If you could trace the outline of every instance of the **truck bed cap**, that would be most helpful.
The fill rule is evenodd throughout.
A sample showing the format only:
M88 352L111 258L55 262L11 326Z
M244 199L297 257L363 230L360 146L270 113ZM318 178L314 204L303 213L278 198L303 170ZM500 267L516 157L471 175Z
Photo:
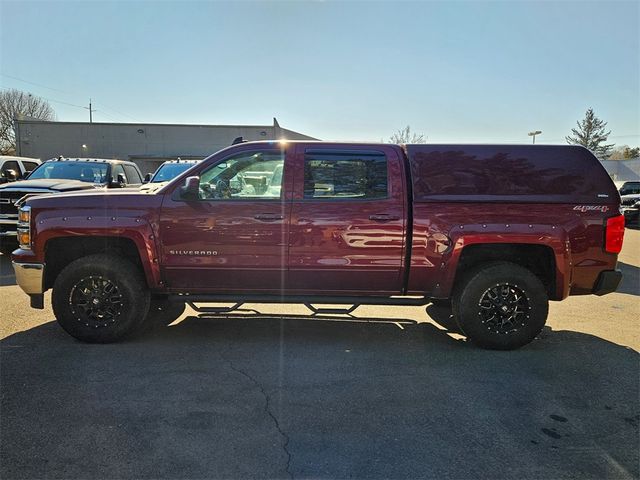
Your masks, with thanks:
M610 204L620 202L615 185L598 159L585 148L578 146L514 145L460 145L446 144L426 145L405 145L411 168L414 201L505 201L514 202Z

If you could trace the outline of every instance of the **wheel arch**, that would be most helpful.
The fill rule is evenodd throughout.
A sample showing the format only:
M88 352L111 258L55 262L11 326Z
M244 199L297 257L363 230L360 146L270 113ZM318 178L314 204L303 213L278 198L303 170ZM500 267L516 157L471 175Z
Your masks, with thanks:
M48 239L44 245L45 272L44 285L45 290L52 287L57 277L64 268L72 262L80 258L100 253L114 255L127 260L140 269L145 277L148 286L152 286L158 282L156 273L152 267L146 246L138 239L125 236L95 235L79 235L74 236L56 236Z
M542 244L530 243L509 243L497 242L495 243L473 243L465 245L459 250L455 270L449 281L449 291L453 292L464 280L467 272L475 270L481 263L508 262L524 267L538 277L544 286L549 298L555 300L562 299L565 280L558 267L557 254L551 246Z

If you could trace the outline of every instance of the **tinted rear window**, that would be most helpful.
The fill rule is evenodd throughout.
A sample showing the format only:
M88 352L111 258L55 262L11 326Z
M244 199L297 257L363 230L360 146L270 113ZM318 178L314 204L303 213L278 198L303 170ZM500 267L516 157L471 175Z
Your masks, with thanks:
M387 159L383 152L347 152L338 152L330 150L310 149L305 152L304 177L304 199L341 199L364 200L387 197L388 182L387 175Z
M407 151L410 159L413 181L414 197L416 201L440 200L519 201L605 203L617 199L615 186L599 161L585 149L579 147L565 146L417 145L407 145Z

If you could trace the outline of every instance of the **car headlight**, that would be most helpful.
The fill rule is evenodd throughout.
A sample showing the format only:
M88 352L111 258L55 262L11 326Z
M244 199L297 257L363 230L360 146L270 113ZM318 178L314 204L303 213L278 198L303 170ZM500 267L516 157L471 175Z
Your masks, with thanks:
M18 219L17 234L18 238L18 242L21 249L31 249L31 206L22 206L19 210Z

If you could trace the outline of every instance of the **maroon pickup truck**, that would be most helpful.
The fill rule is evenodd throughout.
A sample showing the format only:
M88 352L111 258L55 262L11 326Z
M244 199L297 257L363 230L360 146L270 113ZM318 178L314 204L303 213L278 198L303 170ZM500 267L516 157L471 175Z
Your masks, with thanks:
M432 301L449 302L461 332L482 348L511 349L527 344L539 334L548 316L548 300L561 300L570 295L613 293L622 278L615 266L625 233L617 189L599 162L586 148L570 146L443 145L405 145L305 142L254 142L238 144L215 153L153 194L126 191L81 193L29 198L20 211L19 248L12 255L18 283L31 298L31 307L43 308L43 293L52 287L53 310L60 325L73 336L87 342L113 342L154 323L170 324L193 302L277 302L319 304L425 305Z

